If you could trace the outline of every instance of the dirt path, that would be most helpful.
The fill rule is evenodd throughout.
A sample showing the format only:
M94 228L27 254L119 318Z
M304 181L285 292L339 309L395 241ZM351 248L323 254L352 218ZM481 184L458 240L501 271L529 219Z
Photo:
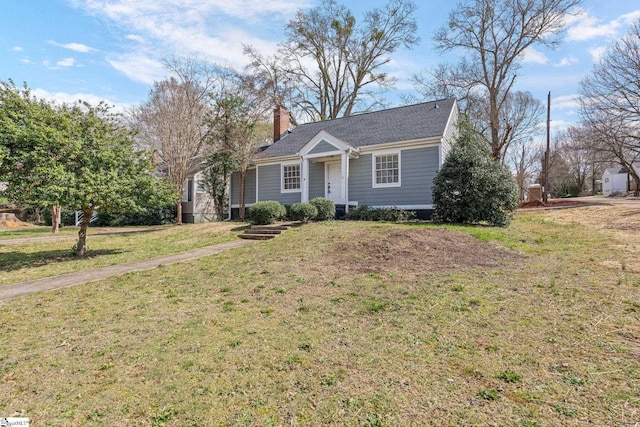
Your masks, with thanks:
M207 247L195 249L180 253L153 258L129 263L82 271L69 273L58 276L23 282L0 287L0 301L7 300L20 296L37 292L55 290L100 280L130 272L148 270L164 265L200 258L247 245L256 242L251 240L237 240Z

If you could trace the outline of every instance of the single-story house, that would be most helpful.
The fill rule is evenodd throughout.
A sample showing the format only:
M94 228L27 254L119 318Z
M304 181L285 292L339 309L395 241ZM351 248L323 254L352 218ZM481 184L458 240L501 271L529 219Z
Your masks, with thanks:
M388 207L416 211L419 218L429 218L433 210L432 192L433 180L443 163L451 144L457 137L458 108L454 98L434 101L360 114L324 121L302 124L289 130L289 114L283 107L274 110L274 143L256 154L245 178L245 207L258 201L275 200L285 205L308 201L316 197L325 197L334 201L339 212L348 212L350 207L365 205L372 207ZM231 179L231 217L237 217L239 205L239 178L236 172Z
M208 222L216 220L215 206L213 200L205 188L204 181L204 170L196 170L189 173L185 182L182 200L182 223L195 223Z
M634 182L628 171L625 167L617 166L618 167L606 168L602 176L602 191L604 195L610 195L614 193L632 191L634 190ZM634 163L633 166L635 171L640 171L640 163Z

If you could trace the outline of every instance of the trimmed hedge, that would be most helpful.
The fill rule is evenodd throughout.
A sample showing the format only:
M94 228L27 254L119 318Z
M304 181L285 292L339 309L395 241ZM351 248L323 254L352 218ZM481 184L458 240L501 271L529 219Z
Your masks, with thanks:
M277 201L261 201L254 204L249 208L248 212L251 223L257 225L264 225L271 224L285 217L287 213L285 207Z
M316 207L317 211L317 215L314 219L321 221L325 220L334 219L336 214L336 209L335 204L332 200L322 197L317 197L312 199L309 203Z
M105 227L136 226L141 226L158 225L175 223L176 219L176 205L161 207L148 207L138 212L121 213L101 212L99 211L95 222L91 223L90 226ZM61 209L61 215L62 223L66 226L75 226L75 210ZM51 226L51 209L42 209L41 216L46 225Z
M147 207L142 210L143 211L124 213L99 212L95 222L90 225L94 226L106 227L133 226L143 226L171 224L176 222L176 205L172 205L161 207Z
M291 206L290 212L290 216L292 220L297 221L307 222L314 218L318 215L318 209L313 204L306 202L301 203L296 203Z

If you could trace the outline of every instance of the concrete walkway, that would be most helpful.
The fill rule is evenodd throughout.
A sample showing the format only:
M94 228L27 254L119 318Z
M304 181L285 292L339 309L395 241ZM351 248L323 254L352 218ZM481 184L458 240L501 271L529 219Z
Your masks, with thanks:
M199 248L180 253L127 263L89 270L74 272L52 277L22 282L4 286L0 286L0 301L38 292L55 290L100 280L130 272L149 270L164 265L196 259L254 243L256 241L240 239L207 247Z

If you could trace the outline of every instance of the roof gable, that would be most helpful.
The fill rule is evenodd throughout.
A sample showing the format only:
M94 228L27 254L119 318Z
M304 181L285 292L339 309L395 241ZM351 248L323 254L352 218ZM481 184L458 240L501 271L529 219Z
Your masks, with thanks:
M324 130L321 130L306 144L300 149L299 154L303 156L325 155L325 154L337 151L344 151L348 149L354 149L354 147L337 138Z

